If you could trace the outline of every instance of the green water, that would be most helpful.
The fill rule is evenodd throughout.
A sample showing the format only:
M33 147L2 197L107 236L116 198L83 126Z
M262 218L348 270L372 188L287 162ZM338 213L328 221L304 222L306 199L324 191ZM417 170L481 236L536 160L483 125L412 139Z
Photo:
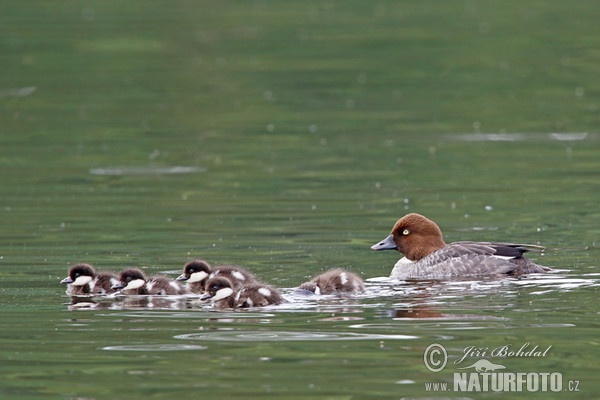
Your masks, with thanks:
M598 297L600 212L600 111L599 7L595 2L531 1L406 1L402 2L146 1L1 1L0 144L0 395L1 399L276 398L381 399L426 398L595 398L600 390ZM548 277L515 281L393 284L379 279L369 280L367 294L353 299L316 299L298 297L291 289L325 268L343 266L368 278L387 276L400 254L369 251L369 246L387 235L396 218L414 210L439 222L447 240L507 240L545 245L548 251L534 259L563 271ZM142 303L106 300L91 308L72 308L60 282L71 264L83 261L114 272L131 265L175 277L191 258L244 265L265 281L282 289L291 303L277 308L233 313L209 311L180 299ZM486 358L512 372L560 372L566 382L561 392L426 392L427 382L452 382L456 361L468 346L492 349L507 345L517 348L527 343L549 351L545 357ZM451 358L445 370L434 374L423 365L424 349L433 342L443 344ZM569 381L579 381L578 392L567 391ZM483 357L474 356L459 365L466 366Z

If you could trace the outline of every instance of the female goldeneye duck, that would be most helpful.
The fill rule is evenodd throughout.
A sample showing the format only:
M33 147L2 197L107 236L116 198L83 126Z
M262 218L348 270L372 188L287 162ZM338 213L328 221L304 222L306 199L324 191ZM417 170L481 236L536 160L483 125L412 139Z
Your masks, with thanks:
M363 281L358 275L340 268L335 268L325 272L300 285L300 289L311 291L318 295L333 294L356 294L364 291L364 286Z
M397 221L388 237L371 247L374 250L396 249L406 257L397 262L391 273L391 277L399 279L418 278L432 279L453 277L499 275L515 275L550 272L550 268L538 265L523 256L526 251L543 251L544 247L533 245L498 242L458 242L447 244L443 241L442 233L437 224L422 215L415 213L406 215Z
M501 275L516 275L549 272L550 268L538 265L522 256L528 251L544 251L544 247L526 244L487 242L458 242L446 244L442 237L442 232L435 222L419 214L411 213L399 219L394 226L390 235L380 242L370 247L374 250L397 250L406 256L397 262L390 276L397 279L418 278L436 278L470 276Z
M236 288L232 282L227 278L223 276L217 276L208 280L206 287L206 292L201 298L201 300L210 300L215 308L219 309L238 308L263 307L264 306L280 304L284 301L278 291L270 286L258 283L254 283Z
M237 287L251 283L256 282L255 276L248 271L240 267L226 265L214 267L211 267L206 261L200 260L195 260L187 263L184 267L184 271L176 280L185 281L189 292L203 294L204 293L207 280L218 275L226 277L230 280L234 287Z
M99 295L110 294L117 291L111 287L119 281L116 276L110 272L103 271L96 273L94 268L90 265L85 263L80 263L70 267L67 277L60 281L61 284L69 284L66 293L71 296L78 296Z
M173 281L163 276L154 276L147 279L142 271L136 268L129 268L122 271L119 276L119 282L113 286L113 289L119 289L122 294L131 295L178 295L187 294L187 291L179 282Z

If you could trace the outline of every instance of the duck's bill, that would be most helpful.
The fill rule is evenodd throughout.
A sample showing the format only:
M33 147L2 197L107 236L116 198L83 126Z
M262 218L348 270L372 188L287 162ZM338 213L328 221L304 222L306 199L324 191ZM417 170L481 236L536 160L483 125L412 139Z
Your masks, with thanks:
M372 250L397 250L397 246L394 241L392 235L387 236L384 240L377 243L372 246L371 247Z
M65 278L59 282L62 284L69 284L73 283L73 280L69 277L67 277Z
M214 296L210 295L212 294L206 293L204 294L200 297L201 302L202 301L205 301L212 298Z
M184 274L179 275L176 279L176 280L181 281L187 281L190 277L191 276Z

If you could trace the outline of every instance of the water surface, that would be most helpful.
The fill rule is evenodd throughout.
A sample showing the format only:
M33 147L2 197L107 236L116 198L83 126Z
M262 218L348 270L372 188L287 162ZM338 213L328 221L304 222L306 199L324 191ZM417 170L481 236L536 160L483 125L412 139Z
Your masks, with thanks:
M598 391L598 321L600 157L598 66L598 7L593 3L507 1L495 5L478 2L288 2L257 1L134 3L102 1L3 2L0 91L0 239L1 397L6 399L141 398L363 398L496 398L491 392L426 392L427 382L450 382L464 348L551 347L545 357L487 358L511 372L560 372L566 381L579 381L578 392L515 392L510 398L593 398ZM72 305L59 282L71 264L83 261L114 272L131 265L175 277L188 259L244 265L265 281L281 289L290 303L256 310L216 312L186 298L98 299L96 303ZM452 282L393 282L385 279L400 253L370 251L369 246L386 236L396 219L408 212L420 212L438 222L447 240L508 240L546 246L546 253L531 257L558 270L554 274L517 279ZM298 296L292 289L319 271L340 266L361 274L367 281L367 294L350 298ZM434 342L445 346L450 362L443 372L433 373L424 366L424 350Z

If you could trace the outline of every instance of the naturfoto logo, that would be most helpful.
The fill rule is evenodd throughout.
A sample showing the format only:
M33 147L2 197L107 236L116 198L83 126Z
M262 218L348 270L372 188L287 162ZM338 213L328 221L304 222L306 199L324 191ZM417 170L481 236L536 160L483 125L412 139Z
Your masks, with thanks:
M456 370L471 370L469 371L453 372L453 384L452 388L447 382L431 382L425 383L425 391L432 391L445 392L449 391L462 392L477 392L481 391L506 392L523 391L532 392L543 391L541 392L579 391L579 380L570 380L565 383L561 372L511 372L505 364L508 359L520 357L545 357L549 355L552 345L542 348L528 342L518 346L506 345L493 348L469 346L463 349L462 354L453 363ZM445 369L448 361L448 353L444 346L438 343L433 343L426 348L423 356L424 364L429 371L436 373ZM501 363L487 359L489 358L502 359Z

